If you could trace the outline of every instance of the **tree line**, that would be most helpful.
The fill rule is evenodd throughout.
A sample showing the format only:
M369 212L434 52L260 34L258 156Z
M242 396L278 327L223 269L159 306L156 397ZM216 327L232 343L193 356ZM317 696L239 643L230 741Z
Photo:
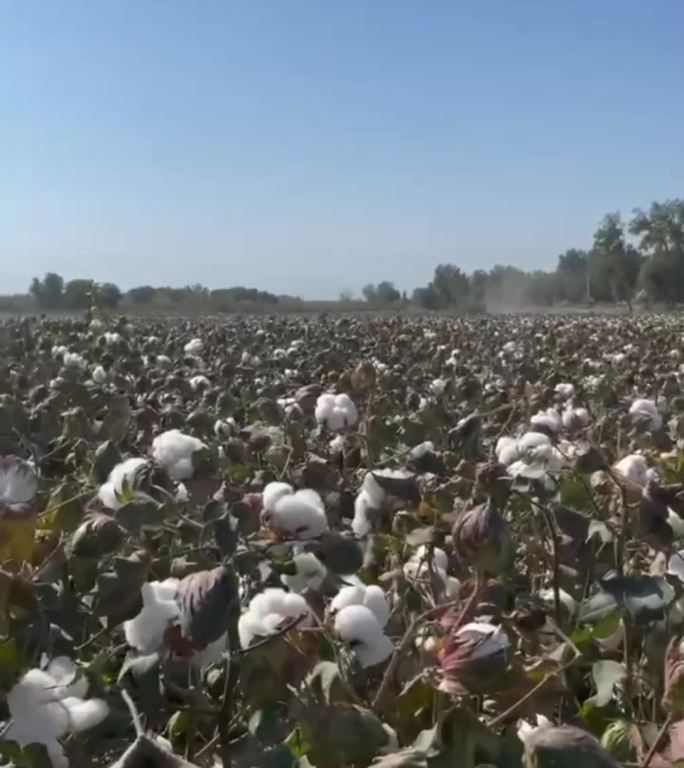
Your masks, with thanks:
M559 255L554 271L539 270L528 272L512 266L496 266L489 271L477 270L468 274L455 264L442 264L437 267L429 284L415 289L410 297L388 280L364 286L361 293L366 304L380 306L415 306L437 310L480 311L496 307L548 306L559 303L578 304L599 302L632 304L635 300L673 306L684 301L684 198L655 203L647 210L636 209L627 222L617 213L606 214L594 233L592 245L588 250L572 248ZM304 304L301 299L238 286L211 290L199 284L178 288L142 285L123 292L113 283L98 284L88 279L64 280L60 275L51 272L32 281L30 292L39 308L76 310L90 307L149 306L157 309L190 308L202 311L234 311L246 306L295 308ZM344 291L339 301L346 304L353 301L351 292Z
M673 306L684 301L684 199L677 199L660 203L654 202L647 211L636 209L627 222L617 213L606 214L596 230L590 250L571 248L559 256L554 271L526 271L510 266L496 266L489 271L479 270L467 274L454 264L443 264L436 267L431 283L412 292L411 303L426 309L453 309L479 311L492 307L548 306L559 303L579 304L597 302L632 304L636 300ZM390 281L364 287L362 293L367 302L389 304L407 301Z

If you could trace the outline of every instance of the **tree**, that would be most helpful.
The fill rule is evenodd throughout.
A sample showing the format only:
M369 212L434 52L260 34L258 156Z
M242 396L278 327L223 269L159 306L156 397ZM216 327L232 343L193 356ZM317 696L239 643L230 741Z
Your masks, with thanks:
M375 285L370 283L363 287L362 294L367 302L371 302L376 300L377 296L377 291Z
M116 308L122 298L122 294L118 286L112 283L104 283L99 288L98 294L101 305L108 308Z
M588 298L588 278L589 256L586 251L574 248L568 250L559 256L555 275L556 279L557 297L561 300L578 304Z
M438 306L442 308L465 308L468 302L469 288L469 281L467 276L458 266L450 264L443 264L436 268L431 285L436 297Z
M349 288L345 288L340 291L339 296L339 301L342 303L348 303L354 300L353 290Z
M75 279L66 283L64 290L64 306L70 309L84 309L90 307L95 296L96 288L94 281L86 279Z
M38 304L41 308L54 309L61 307L63 301L64 281L62 277L56 273L47 272L42 281L37 278L33 278L30 288L30 292L35 298Z
M640 279L649 299L656 301L665 301L669 306L684 299L684 199L652 204L648 213L636 208L629 228L630 232L640 238L640 248L648 257L643 267Z
M392 282L388 281L382 281L377 285L376 292L376 297L379 302L383 304L391 304L400 301L401 295Z
M148 304L153 301L156 291L154 287L147 285L133 288L129 290L127 295L129 296L132 303L137 304Z
M594 234L594 241L590 259L590 280L592 297L599 300L617 302L626 301L631 310L631 302L635 292L642 263L642 259L638 251L633 246L626 244L624 226L619 213L607 214Z

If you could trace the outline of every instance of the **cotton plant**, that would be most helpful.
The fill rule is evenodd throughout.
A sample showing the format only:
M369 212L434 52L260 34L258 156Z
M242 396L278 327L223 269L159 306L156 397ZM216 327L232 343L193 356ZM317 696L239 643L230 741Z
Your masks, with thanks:
M98 491L98 497L104 506L112 510L118 509L126 503L136 499L148 498L147 494L139 488L140 479L150 468L150 463L147 459L140 457L131 457L115 465L110 472L106 482L101 485Z
M211 387L211 383L208 377L202 374L197 375L193 376L189 379L190 386L193 392L200 392L207 389Z
M198 356L202 354L204 350L204 345L203 341L199 338L193 338L187 342L184 346L184 351L186 355L193 356Z
M83 732L101 723L109 714L109 707L103 699L87 699L88 683L82 672L70 658L58 657L50 662L46 669L33 668L26 672L10 690L6 698L10 719L2 734L3 739L24 746L34 743L43 745L54 768L68 768L70 763L59 740L71 734Z
M445 551L438 547L429 548L425 545L420 545L403 566L402 570L405 578L415 582L425 582L429 580L432 574L441 581L445 600L453 601L459 599L461 584L457 578L449 575L447 571L448 565L448 557Z
M358 409L350 397L344 393L336 395L328 393L324 393L318 397L315 408L315 417L318 424L334 432L338 432L352 428L358 423Z
M343 644L347 645L363 669L381 664L391 656L394 650L394 645L391 640L386 634L375 613L368 606L361 604L348 604L336 611L334 615L334 632Z
M532 480L539 480L547 478L553 479L557 477L566 464L566 460L564 456L552 442L547 433L530 431L518 439L504 436L499 439L495 448L495 452L499 463L506 467L508 474L515 478L519 477Z
M354 516L352 522L352 529L357 536L364 537L370 532L372 514L374 510L388 509L392 511L397 511L405 505L405 501L389 494L378 481L375 476L384 477L395 480L407 480L412 477L411 473L401 470L383 469L372 472L367 472L354 502Z
M618 461L613 468L622 478L634 486L645 487L649 481L657 479L657 471L649 467L645 457L640 454L629 454Z
M253 597L247 608L240 617L238 623L238 633L241 647L245 649L257 641L277 633L288 626L309 627L313 623L311 608L301 595L288 592L279 588L268 588Z
M329 529L328 522L323 501L318 493L310 489L295 490L290 484L282 482L272 482L265 486L262 497L262 522L275 532L283 536L301 539L309 539L318 537Z
M649 431L657 431L663 426L663 418L658 406L655 401L643 398L639 398L632 402L629 409L629 414L636 425L643 426Z
M362 605L371 611L380 627L384 628L389 620L391 612L389 603L382 588L376 585L367 585L360 582L342 587L330 603L328 609L329 615L334 619L341 610L352 605Z
M172 480L179 481L191 479L194 474L193 456L198 452L206 449L206 445L196 437L186 434L177 429L171 429L155 437L152 443L152 455L156 463L165 470Z
M300 593L309 590L316 591L320 589L327 575L327 569L314 553L299 551L294 553L292 561L295 569L295 573L283 573L280 578L284 584L291 592Z

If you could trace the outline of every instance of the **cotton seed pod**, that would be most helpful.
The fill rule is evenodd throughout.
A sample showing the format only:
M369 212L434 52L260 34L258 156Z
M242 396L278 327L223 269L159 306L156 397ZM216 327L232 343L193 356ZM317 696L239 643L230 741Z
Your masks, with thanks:
M459 557L478 571L490 575L497 575L508 565L512 552L512 546L506 522L492 503L488 502L463 512L459 515L452 529L453 542Z

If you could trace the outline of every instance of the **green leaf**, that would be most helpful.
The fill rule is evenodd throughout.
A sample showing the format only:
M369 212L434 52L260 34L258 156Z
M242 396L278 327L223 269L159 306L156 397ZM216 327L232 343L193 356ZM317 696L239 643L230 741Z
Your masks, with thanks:
M0 689L7 691L10 689L18 677L21 665L21 660L19 650L16 641L12 639L0 641Z

